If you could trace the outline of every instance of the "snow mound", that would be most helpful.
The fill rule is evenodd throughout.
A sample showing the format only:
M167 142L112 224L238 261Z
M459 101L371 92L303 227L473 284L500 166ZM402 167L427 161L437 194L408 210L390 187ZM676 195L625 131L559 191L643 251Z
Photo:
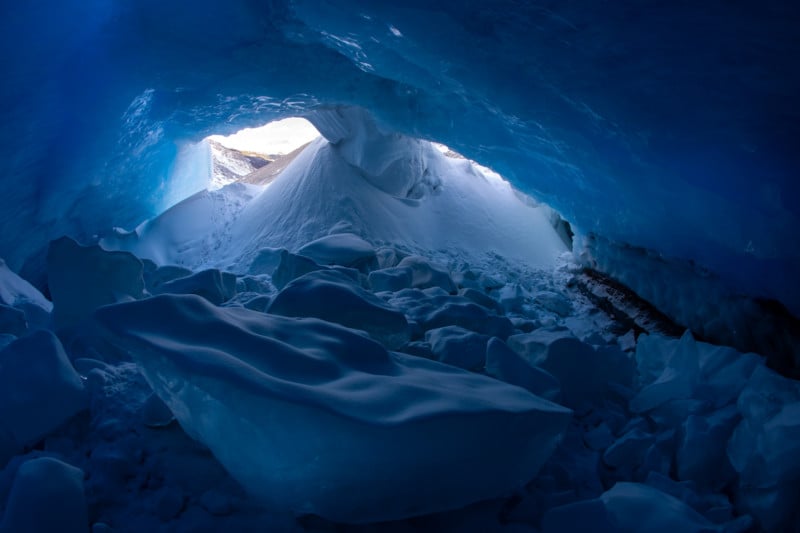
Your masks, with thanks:
M202 271L168 281L162 284L154 290L154 294L193 294L203 297L213 304L218 305L232 298L236 292L236 275L214 269L207 269Z
M47 255L47 281L54 304L54 322L57 329L76 325L91 315L92 311L99 306L115 302L124 297L142 298L144 294L143 266L141 261L132 254L124 252L108 252L97 246L82 246L68 237L63 237L50 243Z
M20 465L15 475L6 510L0 529L2 533L28 532L45 533L53 532L70 533L88 533L89 516L83 485L84 471L51 457L42 457L29 460Z
M216 308L197 296L162 296L104 307L95 314L115 342L129 350L142 367L148 381L190 435L206 444L229 472L253 494L272 506L344 522L387 520L465 506L476 501L506 495L530 480L554 449L570 419L570 411L510 385L421 358L389 353L375 342L344 328L314 319L290 319L237 308Z
M488 336L476 333L457 326L447 326L430 330L425 333L425 340L429 344L434 357L439 361L468 370L478 370L483 369L485 362L486 347L489 340Z
M292 281L275 297L268 309L269 313L292 317L314 317L351 328L365 331L374 339L391 349L397 349L409 340L409 326L404 314L392 308L369 292L354 285L352 280L335 271L323 270L309 273Z
M13 342L0 353L0 466L14 454L35 443L88 406L84 386L79 375L74 370L58 338L48 331L40 330Z
M338 265L348 267L369 269L377 267L377 260L374 248L367 242L353 234L342 233L325 236L310 243L299 249L298 254L312 259L321 265Z
M706 519L682 501L651 487L640 483L620 482L597 498L552 509L544 516L544 533L553 533L569 531L589 531L615 533L634 533L644 531L651 533L673 533L678 531L689 533L710 533L723 530Z

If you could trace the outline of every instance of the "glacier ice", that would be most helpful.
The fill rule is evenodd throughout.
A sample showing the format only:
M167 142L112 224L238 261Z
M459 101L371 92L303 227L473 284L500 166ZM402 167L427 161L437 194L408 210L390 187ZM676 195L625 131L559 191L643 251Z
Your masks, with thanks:
M125 298L141 298L144 293L143 264L137 257L127 252L108 252L97 246L82 246L68 237L63 237L50 243L47 255L47 282L53 301L53 314L55 328L64 328L76 325L88 317L96 307Z
M236 276L227 272L222 272L216 269L207 269L167 281L152 290L153 294L167 293L172 294L193 294L203 297L215 305L219 305L231 299L236 294Z
M800 265L796 104L799 7L792 2L673 4L495 1L382 3L336 0L86 2L16 2L0 21L4 54L0 143L0 257L0 356L3 378L0 457L13 458L0 474L2 528L15 530L21 507L7 498L15 469L49 455L84 470L92 529L168 527L242 530L271 523L261 514L249 515L246 495L204 479L196 489L169 476L226 478L219 464L196 449L163 409L148 428L139 417L150 391L125 352L97 338L90 314L95 307L161 292L201 292L227 309L190 297L169 296L129 305L153 308L176 297L227 317L250 313L267 322L290 320L265 314L277 293L303 276L331 280L406 318L408 336L379 339L409 355L379 353L416 375L432 369L488 386L534 391L577 408L556 450L514 498L414 520L422 529L556 529L574 519L595 528L625 529L780 530L797 523L797 387L799 361ZM270 182L205 191L211 169L205 137L289 116L307 116L324 133ZM582 266L622 283L677 324L662 331L614 307L627 297L591 294L572 265L552 271L546 281L536 269L558 266L571 243ZM158 346L203 355L202 327L158 337ZM423 500L439 509L486 496L461 486ZM480 341L464 352L439 341L458 330ZM201 408L177 416L187 428L203 426ZM297 322L331 332L330 343L346 330L301 317ZM437 357L472 368L473 376L426 360ZM455 152L489 166L511 180L513 187ZM516 455L505 448L489 455L496 464ZM57 238L63 235L101 247L82 248ZM520 189L549 204L555 211L519 194ZM371 342L360 333L347 332L351 342ZM469 461L469 468L488 469L490 461ZM245 416L231 404L230 423ZM681 340L663 337L688 328Z
M55 335L45 330L40 330L15 341L0 351L0 465L4 465L12 456L36 442L75 415L88 407L87 398L82 380L73 368L61 343Z
M0 528L3 533L60 531L66 533L86 533L88 529L88 512L84 490L84 471L49 456L27 460L17 468L4 516Z
M234 308L216 308L196 296L163 296L101 308L96 315L118 344L125 347L141 365L149 383L170 408L186 432L208 445L217 458L249 491L275 508L315 514L343 522L386 520L454 508L483 499L507 495L532 478L555 447L570 418L570 410L537 397L520 388L425 359L388 353L378 344L350 330L317 320L287 318Z
M441 1L396 5L369 5L351 0L252 3L172 0L125 6L94 2L76 6L51 2L17 7L3 25L3 49L18 51L8 59L2 101L7 102L1 175L11 184L3 203L1 254L16 271L58 231L88 236L108 226L130 226L166 207L176 191L204 185L170 180L178 144L288 116L336 114L338 104L357 104L376 116L375 131L356 130L387 149L393 147L392 131L439 141L497 170L563 213L579 230L650 249L667 257L694 259L747 293L780 299L797 313L800 296L792 282L800 254L791 232L798 224L796 171L799 159L789 140L799 136L791 111L800 80L790 59L795 55L794 27L800 15L793 4L752 5L733 10L718 0L699 10L688 6L639 6L625 1L606 8L568 4L556 6L504 1L488 7L476 1L457 6ZM374 180L393 173L362 153L351 158L344 140L341 152L349 160L369 167ZM333 140L347 132L340 122L325 129ZM408 159L401 168L419 171ZM42 30L35 35L23 30L31 26Z
M425 340L430 346L431 351L435 359L444 363L468 370L482 369L485 365L487 345L490 337L457 326L444 326L426 331Z
M589 500L554 508L545 515L543 523L545 532L574 531L599 531L621 533L631 533L641 531L651 531L655 533L666 533L676 531L683 531L697 533L708 533L724 530L709 521L678 499L644 484L622 482L615 485L595 500Z
M553 375L538 366L532 365L501 340L493 336L486 345L485 366L487 374L506 382L525 388L535 394L559 403L561 399L561 385Z

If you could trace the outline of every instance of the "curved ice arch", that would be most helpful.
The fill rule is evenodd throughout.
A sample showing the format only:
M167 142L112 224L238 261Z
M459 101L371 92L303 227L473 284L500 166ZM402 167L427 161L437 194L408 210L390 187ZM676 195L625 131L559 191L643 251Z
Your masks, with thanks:
M796 29L800 10L793 2L752 3L732 9L725 1L666 6L623 1L601 7L574 3L543 6L540 2L444 2L369 3L347 0L275 2L150 0L132 3L46 1L19 3L3 18L0 45L7 51L0 100L7 105L0 140L0 171L6 191L0 205L0 253L15 271L52 236L65 232L81 237L115 225L130 227L156 212L173 187L168 173L180 142L310 111L321 103L361 105L375 114L388 130L440 141L498 171L557 209L580 230L657 251L668 257L690 258L718 273L746 294L777 298L800 313L800 289L794 278L800 267L800 245L793 232L800 225L797 139L800 131L794 112L800 79L792 61L797 55ZM25 270L36 270L35 258Z

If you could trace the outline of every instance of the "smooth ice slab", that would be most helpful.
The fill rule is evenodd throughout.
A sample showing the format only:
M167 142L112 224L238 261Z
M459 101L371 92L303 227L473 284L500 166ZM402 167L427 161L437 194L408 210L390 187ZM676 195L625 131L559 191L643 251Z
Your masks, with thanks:
M345 328L314 319L284 318L236 308L216 308L197 296L163 296L101 308L96 315L117 344L127 349L142 366L146 378L189 434L206 444L225 467L252 494L274 508L316 514L335 521L360 522L387 520L455 508L480 500L507 495L530 480L553 451L570 418L570 411L513 386L425 359L386 352L379 344Z

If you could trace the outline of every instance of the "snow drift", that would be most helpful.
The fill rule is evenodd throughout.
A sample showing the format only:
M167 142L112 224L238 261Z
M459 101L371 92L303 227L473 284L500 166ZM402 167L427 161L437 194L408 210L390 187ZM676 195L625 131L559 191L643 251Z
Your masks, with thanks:
M218 459L248 490L275 509L314 514L346 523L388 520L459 507L483 499L507 495L530 480L552 452L570 418L570 411L516 387L420 358L388 353L382 346L350 330L317 320L286 318L243 309L219 309L196 296L160 296L145 300L105 307L96 315L118 343L141 364L149 383L170 408L188 434L207 444Z

